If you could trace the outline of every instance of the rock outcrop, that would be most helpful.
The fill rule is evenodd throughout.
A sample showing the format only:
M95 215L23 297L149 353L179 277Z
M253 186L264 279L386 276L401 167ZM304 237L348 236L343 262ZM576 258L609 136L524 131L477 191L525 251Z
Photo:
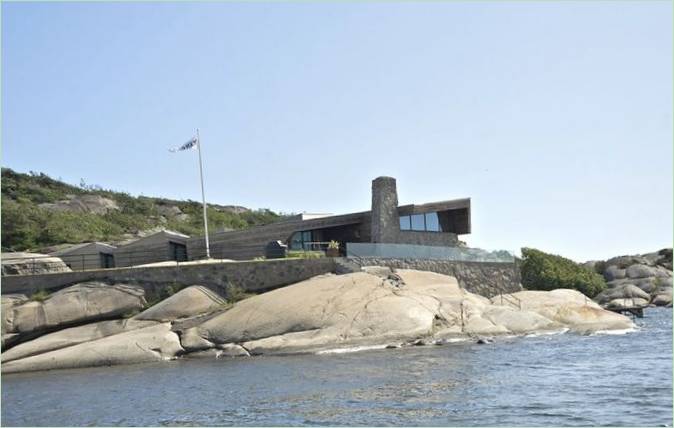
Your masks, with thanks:
M103 215L110 211L121 209L114 200L99 195L89 194L85 195L67 195L69 199L58 201L55 203L44 203L37 205L41 208L53 211L65 211L79 213L90 213Z
M39 253L17 252L3 253L0 256L2 270L2 275L15 275L40 274L58 272L70 272L71 270L60 258Z
M24 343L19 344L2 353L2 362L6 362L67 347L113 335L154 325L158 323L151 321L144 321L129 319L114 320L102 321L81 326L69 328L45 335Z
M161 324L113 335L44 353L8 362L2 364L2 374L30 371L61 369L130 364L165 360L174 358L183 351L177 335L170 330L170 323L161 323Z
M621 309L633 307L647 307L652 297L647 292L636 286L630 283L624 283L612 288L606 289L594 298L601 306L610 309Z
M672 272L672 249L663 249L656 252L640 255L615 257L603 262L593 262L591 266L598 272L603 275L609 288L594 298L604 307L614 309L620 309L624 307L643 307L652 304L659 306L671 305ZM640 289L643 293L636 292L634 288Z
M487 299L461 289L455 278L431 272L373 267L361 272L339 275L324 275L246 299L229 306L216 294L201 286L188 287L132 318L97 322L61 330L15 346L2 354L2 373L6 373L156 361L180 357L211 358L320 351L353 346L397 347L403 345L444 344L456 339L479 338L486 336L572 331L584 334L602 330L629 329L635 326L627 317L601 309L598 305L575 290L523 291ZM112 295L102 294L95 300L90 299L100 292L101 284L81 284L54 294L44 302L24 302L24 297L6 298L4 304L14 311L8 330L22 331L55 325L61 328L74 320L93 320L102 314L121 313L119 307L105 303ZM131 286L106 286L118 295L114 301L125 301L123 308L136 307L141 294ZM30 309L37 304L43 309Z
M71 286L56 292L46 298L43 302L37 301L30 301L11 307L12 314L2 318L8 333L26 334L34 332L58 329L78 324L119 317L128 313L141 310L145 304L144 291L141 287L122 284L109 285L97 282L87 282Z
M312 351L335 347L386 344L393 342L408 342L423 338L438 340L459 336L506 334L518 334L535 331L551 331L565 328L585 333L598 330L627 329L634 327L627 317L606 311L580 293L572 290L557 290L550 292L525 291L505 296L503 304L463 291L454 278L434 273L409 270L397 270L391 279L363 272L336 276L318 277L247 299L236 304L229 310L197 326L181 332L182 345L187 350L201 351L227 344L238 344L252 354L286 353Z
M182 318L186 318L223 309L226 301L214 292L203 286L194 285L181 290L175 294L162 301L133 317L135 320L171 321Z

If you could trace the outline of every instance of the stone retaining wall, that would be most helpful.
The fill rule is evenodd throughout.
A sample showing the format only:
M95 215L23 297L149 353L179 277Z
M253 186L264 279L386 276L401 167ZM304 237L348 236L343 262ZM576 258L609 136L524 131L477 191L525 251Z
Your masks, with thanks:
M257 292L264 291L280 287L310 278L314 276L335 271L335 261L331 258L322 258L318 259L289 259L171 266L107 269L47 274L6 276L2 277L1 294L20 293L29 295L39 290L53 291L76 283L93 280L114 283L130 283L142 285L149 292L155 291L159 288L174 284L185 285L204 285L226 295L226 288L231 284L242 288L246 291Z
M414 259L369 258L348 258L348 262L353 262L360 266L378 265L393 268L425 270L453 276L457 278L460 285L468 291L487 297L492 297L496 295L521 291L519 267L516 263L480 262Z

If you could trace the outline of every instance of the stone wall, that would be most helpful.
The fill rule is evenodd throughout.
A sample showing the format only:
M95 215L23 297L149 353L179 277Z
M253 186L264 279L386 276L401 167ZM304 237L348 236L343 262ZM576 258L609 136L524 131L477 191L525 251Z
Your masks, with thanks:
M112 283L132 283L142 285L150 294L159 288L174 284L187 285L200 284L224 294L230 283L247 291L259 292L280 287L310 278L314 276L335 271L335 261L331 258L320 259L290 259L172 266L110 269L31 275L6 276L2 278L2 294L20 293L29 295L41 289L52 291L77 283L94 280Z
M488 297L492 297L501 293L505 294L522 290L520 283L519 265L512 263L476 262L418 259L365 258L348 258L348 261L361 266L368 266L375 265L393 268L425 270L453 276L457 278L460 285L468 291Z

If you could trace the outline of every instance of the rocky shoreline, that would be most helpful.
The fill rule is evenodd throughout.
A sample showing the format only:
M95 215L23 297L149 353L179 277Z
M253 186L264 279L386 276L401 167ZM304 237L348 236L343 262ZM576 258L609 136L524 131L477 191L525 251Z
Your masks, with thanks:
M639 255L615 257L605 261L592 261L584 264L585 268L593 269L604 277L608 288L593 299L603 307L609 309L620 309L628 307L635 307L642 308L650 305L672 307L672 249L663 249L656 252Z
M2 295L2 373L128 364L194 357L214 358L314 352L357 347L397 347L411 345L439 345L461 340L480 340L484 343L491 337L567 331L583 334L609 330L617 331L634 329L634 325L629 318L606 310L577 291L565 289L549 291L521 291L490 299L465 291L453 277L425 271L368 267L362 272L339 275L323 275L231 304L208 288L196 285L185 288L148 308L143 288L127 284L82 283L61 290L40 301L29 301L25 295Z

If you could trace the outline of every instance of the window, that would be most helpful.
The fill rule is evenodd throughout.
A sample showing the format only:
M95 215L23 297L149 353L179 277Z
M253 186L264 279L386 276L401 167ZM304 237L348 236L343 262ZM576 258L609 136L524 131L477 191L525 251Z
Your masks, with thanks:
M429 212L431 213L407 215L399 217L401 231L409 231L407 230L419 231L442 232L437 212Z
M312 231L303 231L294 233L291 239L290 245L290 249L295 250L311 250L312 235Z
M439 232L441 231L439 223L438 216L436 212L432 212L430 213L426 213L425 216L425 220L426 230L429 231Z
M424 214L413 214L415 215L411 215L411 229L417 231L424 231L425 229L425 218Z

